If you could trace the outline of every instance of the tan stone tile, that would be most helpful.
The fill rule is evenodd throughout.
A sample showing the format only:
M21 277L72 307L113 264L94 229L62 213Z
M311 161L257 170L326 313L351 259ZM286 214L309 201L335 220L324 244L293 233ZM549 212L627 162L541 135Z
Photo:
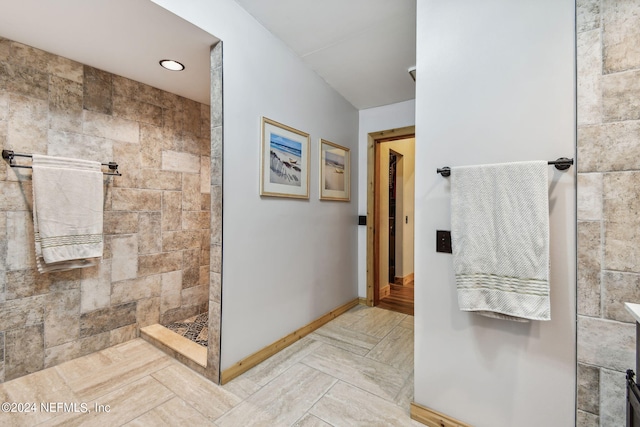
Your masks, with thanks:
M44 329L42 324L40 324L20 329L15 329L5 332L5 380L8 381L43 369L44 359Z
M414 380L414 376L413 371L407 378L404 384L396 396L394 401L396 405L402 408L409 408L414 401L414 386L415 388Z
M115 283L112 284L111 299L111 304L120 304L128 302L160 296L161 292L161 275L153 275Z
M405 382L409 374L386 364L375 361L329 345L323 344L320 348L303 358L301 362L307 365L364 390L390 401L393 401Z
M84 65L83 69L84 73L84 99L83 101L84 109L108 115L112 114L113 108L112 100L113 74Z
M214 244L210 246L211 250L210 255L210 270L213 272L221 273L222 259L222 249L220 244Z
M580 410L577 410L577 417L576 426L585 427L600 427L599 415L597 415Z
M103 162L108 162L113 160L114 158L112 141L107 139L82 135L77 133L61 131L50 130L48 134L48 145L47 154L53 156L66 157Z
M161 94L161 98L162 106L167 109L172 110L181 111L182 107L181 101L181 97L176 94L164 91L163 90Z
M165 170L198 174L200 171L200 157L196 155L167 150L162 152L162 169Z
M138 243L135 235L114 235L111 240L112 259L111 278L112 282L129 279L137 277L138 265Z
M77 398L55 370L44 370L14 380L0 385L0 396L3 402L31 402L36 403L36 411L27 413L4 413L0 415L0 419L4 425L19 426L31 426L43 422L56 416L57 413L40 410L40 403L57 402L77 402Z
M222 94L223 90L222 85L222 67L211 68L211 127L222 126Z
M323 344L307 336L287 347L251 369L242 375L242 378L250 380L258 385L263 386L269 383L284 372L299 362L308 355L318 350Z
M8 147L18 153L39 154L44 154L47 152L48 106L47 101L34 99L12 94L9 99L9 112L7 126L7 137Z
M9 95L5 92L0 90L0 143L2 147L8 147L7 138L7 127L9 104ZM0 177L5 176L6 172L6 162L2 161L0 168ZM0 88L1 86L1 79L0 77Z
M108 307L111 303L111 260L103 260L100 264L94 267L82 269L81 291L80 312L84 313L98 309Z
M77 340L79 336L80 302L80 289L73 289L73 290L53 292L47 295L47 300L44 317L44 345L46 348L55 346Z
M595 29L600 27L600 0L578 0L576 3L577 27L577 32L579 33Z
M577 82L577 115L578 125L600 123L602 102L601 91L602 67L602 48L600 31L596 29L592 31L577 34L577 71L578 75Z
M602 297L603 307L603 317L609 319L632 323L636 322L630 314L624 307L624 302L640 303L640 275L633 273L625 273L608 271L604 271L602 276L603 284L603 293Z
M82 129L83 93L83 87L81 83L76 82L56 76L50 76L49 83L49 128L54 130L80 133Z
M332 425L381 425L410 426L412 423L407 410L393 404L358 388L342 382L339 382L324 395L313 407L309 412Z
M640 239L640 218L634 213L640 211L640 188L636 185L640 177L640 172L617 173L604 174L604 192L605 196L604 203L605 234L604 249L604 269L611 270L633 272L640 271L640 247L634 243Z
M182 230L208 230L210 227L210 213L206 211L182 211Z
M182 269L182 265L183 261L181 252L165 252L161 253L146 255L140 255L138 261L138 276L146 276L146 275L163 273Z
M163 137L162 128L153 126L146 124L140 124L140 138L141 160L143 168L150 168L159 169L161 168L162 160L161 154L163 145Z
M121 188L113 188L112 209L114 210L131 211L160 211L162 208L162 192L158 190L149 190Z
M214 158L222 158L222 153L223 139L222 126L218 126L211 129L211 153L210 157Z
M211 197L212 202L211 205L211 244L222 244L222 186L212 186Z
M301 364L296 364L244 401L215 421L220 427L229 426L248 425L252 423L268 425L290 425L303 416L314 404L320 398L336 383L337 379Z
M162 230L178 230L181 228L182 200L182 193L173 191L162 191Z
M0 37L0 60L3 61L7 61L9 58L11 45L11 41L7 39Z
M640 134L640 121L627 121L616 123L611 123L598 126L589 126L578 129L578 153L585 161L584 165L579 166L580 172L598 172L632 170L640 168L640 161L634 157L640 154L640 148L636 142Z
M51 420L47 421L45 425L54 426L89 426L122 425L133 420L174 397L174 394L151 377L144 377L97 398L88 403L88 407L92 410L85 413L65 413ZM108 406L109 410L99 411L95 405Z
M243 376L240 376L223 385L222 388L226 390L239 397L240 399L245 400L250 396L259 390L261 386L249 379Z
M143 327L159 323L160 315L160 297L154 297L137 301L137 312L136 316L139 327Z
M209 380L194 372L190 369L179 364L174 364L156 372L152 376L192 406L199 412L212 421L216 419L240 403L241 399L225 389L214 384ZM202 396L206 396L205 400Z
M202 230L192 231L184 230L186 231L164 231L162 235L163 241L163 251L173 251L191 249L200 249Z
M92 354L96 352L104 349L110 346L110 331L99 334L45 349L45 367L49 368L74 359Z
M626 404L625 400L626 388L626 380L624 372L618 372L606 369L601 369L600 378L600 421L602 426L624 426L626 422Z
M128 188L140 188L142 181L141 158L140 145L135 143L122 142L118 141L113 141L113 156L115 160L119 165L119 169L123 175L114 180L114 186Z
M182 187L182 173L166 171L150 169L145 169L141 171L141 188L164 190L172 190L179 191Z
M180 152L187 153L194 155L200 156L204 154L209 152L210 141L207 139L201 138L194 134L185 131L181 134L179 138L179 142Z
M83 132L89 135L125 142L135 143L139 143L139 124L136 122L107 115L87 110L83 111Z
M414 367L414 335L413 331L400 326L397 326L372 349L366 355L367 358L381 362L394 367L401 371L412 372Z
M336 322L330 322L310 334L309 337L315 340L326 343L362 356L366 355L370 351L380 342L380 338L374 337L361 332L357 332L341 326Z
M211 209L211 195L210 193L211 189L206 193L201 193L201 205L200 209L204 211L208 211L208 213Z
M603 48L604 58L603 68L606 73L617 72L636 68L640 68L640 5L633 1L623 0L611 0L602 3L602 21L604 49Z
M137 99L143 102L164 107L164 96L165 92L160 89L151 86L143 83L139 83L138 88L136 93Z
M48 96L48 75L36 68L32 68L17 64L4 62L0 62L0 86L9 92L18 95L22 95L34 99L46 101Z
M582 363L622 371L634 366L635 360L635 326L630 323L624 323L603 319L598 319L578 315L578 361Z
M182 290L181 295L182 300L182 304L187 305L199 305L206 304L208 300L208 286L194 286Z
M141 329L141 334L146 335L158 341L169 348L188 358L201 366L206 366L207 362L206 356L207 352L206 348L158 324L152 324Z
M5 290L5 300L11 300L34 296L48 293L51 282L49 275L43 275L32 269L26 270L18 270L6 272L6 278L7 284Z
M307 413L292 426L297 427L331 427L331 424L329 424L317 417L308 413Z
M585 221L598 221L602 219L603 189L603 175L599 173L578 173L578 186L579 190L577 196L578 220Z
M103 213L104 221L103 230L104 234L133 234L138 232L139 219L139 215L137 212L115 211L108 211Z
M156 253L161 251L162 247L162 238L161 229L162 217L160 212L145 212L139 214L139 222L138 227L139 231L138 238L138 249L140 254Z
M210 275L209 268L206 264L205 266L200 266L199 271L199 282L198 286L205 286L208 290L210 283Z
M46 302L46 295L37 296L7 301L0 304L0 330L4 331L21 328L31 327L43 323L44 315L44 309Z
M109 332L109 340L110 346L118 345L127 341L132 340L138 338L138 326L134 324L115 329Z
M136 302L125 303L127 304L116 305L106 308L80 314L80 337L83 338L88 336L95 335L108 331L132 324L136 322Z
M603 121L609 122L640 119L640 104L638 100L640 97L640 70L605 75L602 79L603 107Z
M201 180L200 193L210 193L211 179L211 158L208 156L201 156L200 176Z
M222 167L223 161L221 157L211 157L211 185L218 186L222 185L222 176L223 172Z
M160 312L163 313L168 310L180 307L182 302L181 298L182 284L182 271L172 271L174 272L163 273L161 276L161 299Z
M182 427L183 426L201 426L206 425L210 422L203 415L182 399L176 397L168 401L159 405L142 415L128 423L124 424L125 427L168 426Z
M113 114L114 116L142 123L150 124L154 126L162 126L162 108L158 106L136 100L125 96L115 95L113 98Z
M36 267L35 260L35 250L33 244L34 240L33 221L30 212L20 211L12 211L6 213L7 218L6 227L8 239L7 242L7 254L6 265L8 270L17 270L32 269ZM21 188L26 188L22 184Z
M579 221L577 225L578 241L578 259L577 296L578 314L597 317L600 317L601 298L600 300L601 277L602 257L601 253L602 249L601 242L601 222L585 222Z
M200 137L201 135L201 104L193 100L185 99L183 103L184 122L184 126L183 130L187 133Z
M388 333L405 319L406 315L386 310L375 308L363 312L363 316L355 322L350 327L353 331L362 332L375 337L384 338Z
M183 251L183 261L182 265L183 273L183 288L187 288L199 285L200 279L199 248L194 250L187 250Z
M77 62L57 55L52 55L49 61L47 70L49 74L78 83L83 84L84 78L83 74L84 72L83 68L84 68L83 64Z
M577 374L577 407L578 409L597 414L599 413L599 402L600 392L599 388L600 380L600 372L599 368L578 363Z

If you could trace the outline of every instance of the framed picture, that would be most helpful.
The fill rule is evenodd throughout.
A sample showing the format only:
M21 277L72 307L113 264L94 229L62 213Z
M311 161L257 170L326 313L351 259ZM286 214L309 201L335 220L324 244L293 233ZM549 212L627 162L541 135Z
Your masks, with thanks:
M350 151L349 149L320 138L320 200L350 201Z
M271 196L309 199L309 147L310 143L309 134L303 132L264 117L262 121L261 167L260 196Z

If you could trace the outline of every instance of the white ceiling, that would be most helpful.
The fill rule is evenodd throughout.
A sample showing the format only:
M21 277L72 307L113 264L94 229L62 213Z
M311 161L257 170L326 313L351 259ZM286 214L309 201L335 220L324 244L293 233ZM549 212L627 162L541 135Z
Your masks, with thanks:
M314 70L358 109L390 104L415 98L415 84L407 72L408 68L415 65L416 51L416 0L235 0L276 36L282 40Z
M0 0L0 36L19 42L204 103L209 104L209 49L218 39L148 0ZM235 0L275 35L280 38L314 70L358 109L394 103L414 98L415 86L406 69L415 64L415 0ZM186 64L186 70L180 73L163 70L157 62L166 58L174 59Z
M210 104L210 46L217 43L218 39L148 0L0 0L0 36L25 44L183 96L206 104ZM186 68L181 72L168 71L159 66L158 62L165 58L174 59L184 64Z

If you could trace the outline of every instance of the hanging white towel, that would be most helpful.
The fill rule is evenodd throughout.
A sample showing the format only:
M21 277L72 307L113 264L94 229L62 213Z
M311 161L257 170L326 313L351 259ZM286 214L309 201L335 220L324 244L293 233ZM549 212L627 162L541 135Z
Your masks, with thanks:
M548 166L546 161L534 161L451 168L451 209L453 261L457 287L458 302L461 310L476 312L487 316L519 321L538 320L550 320L549 261Z
M36 257L39 272L58 271L86 267L97 264L103 253L103 191L101 166L98 162L33 154L33 210Z

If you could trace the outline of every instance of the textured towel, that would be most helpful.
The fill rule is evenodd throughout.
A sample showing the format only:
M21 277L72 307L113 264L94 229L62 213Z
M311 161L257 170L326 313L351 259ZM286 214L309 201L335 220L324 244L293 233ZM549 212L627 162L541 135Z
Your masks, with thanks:
M456 279L458 300L460 310L477 312L487 316L519 321L538 320L550 320L549 263L548 164L544 161L536 161L451 168L451 209L453 261Z
M33 211L37 265L40 272L57 271L90 266L97 263L103 252L103 194L101 164L97 162L66 158L60 158L33 154Z

